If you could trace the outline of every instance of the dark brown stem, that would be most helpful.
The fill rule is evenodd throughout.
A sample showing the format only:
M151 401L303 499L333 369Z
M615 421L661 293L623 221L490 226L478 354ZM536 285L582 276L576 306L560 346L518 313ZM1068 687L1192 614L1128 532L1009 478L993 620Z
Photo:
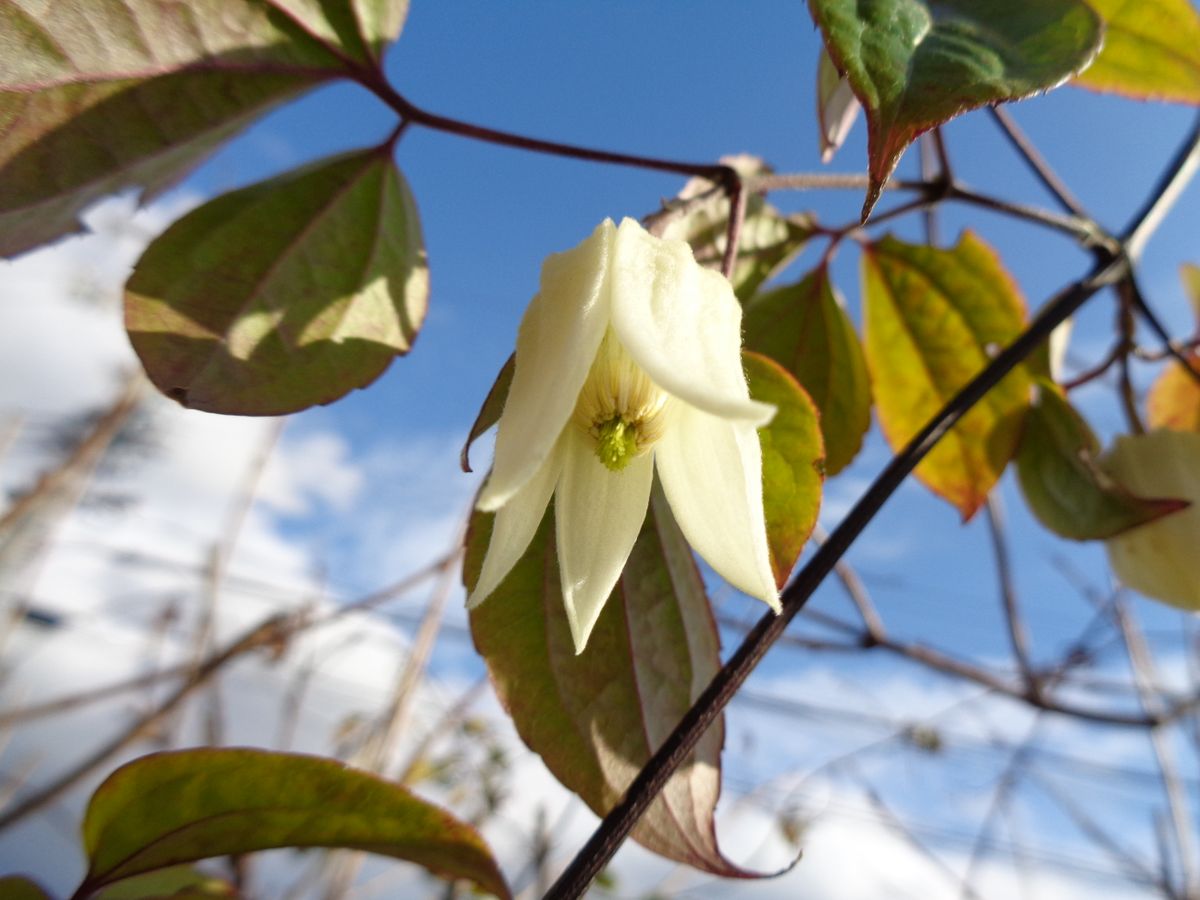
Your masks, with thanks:
M613 164L706 178L732 191L738 182L737 172L724 164L696 163L629 154L540 139L468 123L424 110L402 96L376 69L366 68L355 71L355 79L395 111L404 121L466 138L528 151L607 164Z
M742 228L746 214L748 198L748 193L739 179L732 189L730 200L730 211L726 234L726 245L721 270L727 280L732 280L735 270Z

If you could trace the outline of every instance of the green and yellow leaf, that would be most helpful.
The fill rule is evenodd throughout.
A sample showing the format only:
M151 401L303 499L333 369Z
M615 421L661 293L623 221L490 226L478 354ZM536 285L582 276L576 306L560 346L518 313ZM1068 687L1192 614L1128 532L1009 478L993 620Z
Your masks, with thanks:
M867 368L859 338L829 278L826 266L819 266L798 283L755 296L747 303L743 323L745 347L773 359L791 373L818 406L826 456L825 467L827 475L837 475L857 454L870 424L871 395Z
M331 158L218 198L189 213L153 242L140 260L126 287L126 326L134 348L155 386L184 405L212 412L248 415L277 415L332 401L380 376L397 354L407 353L425 316L429 278L415 203L386 146Z
M1200 16L1190 0L1089 0L1105 23L1104 46L1094 62L1074 79L1075 84L1098 91L1109 92L1140 99L1151 99L1200 104Z
M824 478L824 451L817 408L793 375L772 359L754 352L743 352L743 359L752 398L775 405L776 413L769 425L758 432L762 451L764 509L772 569L779 587L785 584L817 522Z
M993 355L1017 337L1025 322L1025 304L1016 286L992 250L968 230L952 250L904 243L890 237L866 246L863 256L866 355L882 430L891 447L898 451L988 364ZM951 502L966 520L978 509L1016 451L1022 420L1029 403L1031 380L1023 365L1010 373L960 420L918 466L914 474L935 493Z

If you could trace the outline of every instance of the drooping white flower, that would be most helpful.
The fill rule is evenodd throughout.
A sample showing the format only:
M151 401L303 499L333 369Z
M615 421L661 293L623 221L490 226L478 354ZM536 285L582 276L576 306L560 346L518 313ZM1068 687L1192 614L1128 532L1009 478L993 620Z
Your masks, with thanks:
M1200 611L1200 434L1162 429L1141 435L1118 437L1113 447L1102 459L1103 466L1125 487L1139 496L1175 498L1191 501L1190 507L1129 530L1105 541L1112 570L1124 584L1146 595L1185 609Z
M491 541L469 606L478 605L494 591L528 547L553 494L555 505L557 553L565 608L577 651L581 653L605 602L618 579L645 519L655 469L679 526L692 547L731 585L780 609L770 565L764 522L760 446L756 430L770 421L775 407L751 400L741 362L741 309L727 280L697 264L687 243L656 238L628 218L618 228L607 219L581 245L545 260L539 290L522 319L518 335L513 380L499 424L493 470L479 498L478 509L496 512Z

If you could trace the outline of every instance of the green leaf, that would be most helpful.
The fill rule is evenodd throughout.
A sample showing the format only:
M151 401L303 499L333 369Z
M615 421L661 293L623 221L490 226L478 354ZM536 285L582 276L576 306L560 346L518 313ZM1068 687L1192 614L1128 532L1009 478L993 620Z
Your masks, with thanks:
M1155 99L1200 104L1200 16L1189 0L1089 0L1106 25L1104 44L1095 62L1075 78L1075 84L1098 91L1109 92L1140 99Z
M1015 284L988 245L967 230L952 250L907 244L889 237L865 247L863 266L865 309L865 348L882 430L892 449L899 450L1003 348L1018 336L1025 322L1024 303ZM978 509L1016 451L1022 418L1030 400L1030 376L1024 366L1017 367L961 418L916 469L915 475L932 490L956 506L966 521Z
M760 193L748 196L746 213L738 243L738 254L731 279L736 295L744 302L769 278L784 267L802 251L813 232L813 221L806 215L785 216L767 202ZM669 215L676 204L688 204L687 212L671 219L661 235L666 238L684 240L692 246L696 260L709 268L720 269L724 258L731 201L707 179L696 178L688 181L674 202L666 208ZM731 166L744 176L764 174L771 171L759 158L747 156L724 157L721 162ZM707 194L706 200L694 202Z
M825 465L828 476L836 475L857 455L870 422L871 394L865 359L856 331L831 283L824 264L808 274L802 281L755 297L747 305L743 322L745 347L774 359L795 377L819 408L826 455Z
M511 384L515 367L515 354L511 354L506 361L496 378L479 411L460 454L460 464L463 472L471 472L469 457L470 449L476 439L498 422L503 410Z
M720 666L715 622L694 559L656 483L646 520L613 595L609 598L582 654L576 656L561 597L551 504L528 550L489 598L469 614L475 646L485 660L499 696L521 736L560 781L599 815L609 810ZM654 852L712 874L730 877L748 875L725 859L717 847L713 817L719 791L723 724L719 717L633 830L633 838ZM491 535L493 515L476 512L470 522L463 579L469 590L475 585Z
M249 415L277 415L332 401L380 376L397 354L407 353L425 315L429 278L416 208L386 146L335 157L217 198L184 217L153 242L139 262L126 288L126 328L149 377L159 389L188 407L214 412Z
M294 19L267 4L243 0L99 0L89 3L10 2L0 3L0 256L12 255L78 229L77 213L100 197L130 186L144 186L147 197L173 185L214 149L268 109L316 85L347 74L346 64Z
M824 450L816 407L795 378L775 361L756 353L744 352L743 363L753 399L773 404L778 409L770 424L758 432L762 451L764 509L772 568L778 587L783 587L817 521L824 477Z
M845 73L867 116L870 185L862 212L865 221L905 148L921 133L967 111L989 104L1019 99L1055 87L1085 67L1099 50L1103 29L1097 15L1081 0L860 0L809 0L810 10L824 37L825 45L838 70Z
M1101 449L1098 440L1086 422L1051 382L1039 381L1036 399L1027 414L1017 461L1017 473L1023 493L1032 512L1045 527L1058 535L1075 540L1105 539L1185 507L1186 502L1168 499L1145 499L1135 496L1102 470L1096 461Z
M503 898L510 894L488 848L473 828L395 785L332 760L311 756L246 749L207 748L154 754L137 759L114 772L93 794L84 818L83 833L89 868L83 886L92 891L124 878L205 858L282 847L315 847L356 849L414 862L447 879L466 879Z
M4 900L51 900L51 896L37 884L30 879L20 876L13 875L0 877L0 897Z

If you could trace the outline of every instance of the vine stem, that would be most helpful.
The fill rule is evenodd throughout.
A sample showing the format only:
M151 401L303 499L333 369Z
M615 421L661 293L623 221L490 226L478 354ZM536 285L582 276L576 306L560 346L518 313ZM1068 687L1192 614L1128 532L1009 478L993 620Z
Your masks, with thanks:
M481 126L436 114L417 106L398 92L378 69L370 67L355 67L353 71L354 78L396 112L404 123L414 123L436 130L466 138L529 151L601 163L614 164L704 178L721 185L731 194L742 182L733 167L720 163L699 163L630 154L541 139Z

